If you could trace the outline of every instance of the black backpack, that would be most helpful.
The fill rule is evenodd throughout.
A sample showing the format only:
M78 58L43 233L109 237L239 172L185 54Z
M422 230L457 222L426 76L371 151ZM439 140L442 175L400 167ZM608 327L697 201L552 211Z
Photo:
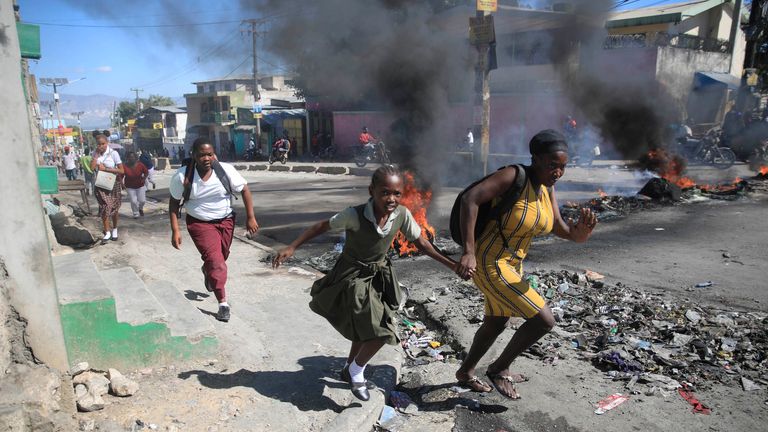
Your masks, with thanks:
M183 182L184 188L182 199L179 205L179 213L185 202L189 200L194 176L196 169L195 163L193 158L186 158L181 164L186 167L185 178ZM237 196L232 193L232 188L230 179L221 165L217 160L214 160L211 165L212 168L228 194L237 200Z
M501 223L501 219L504 214L510 210L520 197L527 181L527 167L518 164L513 166L517 167L517 175L513 185L501 195L498 205L492 206L493 199L479 206L474 231L477 241L490 220L495 219L498 225L499 231L503 241L504 248L508 248L508 240L504 237ZM472 183L461 192L457 196L452 209L450 217L450 231L452 239L462 247L464 243L462 238L460 221L462 198L466 192L492 175L492 173ZM498 168L501 170L513 165Z

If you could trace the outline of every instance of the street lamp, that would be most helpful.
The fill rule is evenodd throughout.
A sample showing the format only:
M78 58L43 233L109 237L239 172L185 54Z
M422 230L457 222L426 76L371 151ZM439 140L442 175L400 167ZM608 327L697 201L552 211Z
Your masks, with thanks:
M57 91L57 86L62 86L86 79L82 77L75 80L70 81L66 78L40 78L39 80L41 85L51 86L53 87L54 101L55 107L58 123L58 127L61 128L63 127L60 114L59 107L59 95ZM58 156L57 155L57 142L60 137L55 137L54 144L54 157Z
M71 115L76 117L77 119L79 134L79 140L81 153L85 153L84 152L83 129L82 131L80 116L84 114L84 111L78 111L80 112L75 112L71 113Z

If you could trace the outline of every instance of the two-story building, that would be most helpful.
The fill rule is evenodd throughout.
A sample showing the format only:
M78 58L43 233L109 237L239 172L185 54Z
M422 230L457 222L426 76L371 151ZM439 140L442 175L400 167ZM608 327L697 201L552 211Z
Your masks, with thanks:
M140 112L134 124L133 132L134 144L138 149L159 152L162 148L172 154L174 149L184 145L186 135L187 113L185 108L173 106L152 106Z
M188 150L198 136L208 136L218 153L229 158L242 155L250 139L260 135L262 149L267 150L275 135L282 134L283 130L287 130L294 141L303 144L305 140L303 102L296 97L289 81L285 76L267 76L259 78L258 89L259 101L254 95L254 82L252 76L237 76L212 79L193 83L196 87L196 92L184 95L187 102L188 121L186 145ZM261 120L255 121L256 111L261 111ZM256 133L257 122L261 127L261 134ZM286 110L294 110L288 115L284 114Z
M659 5L614 13L604 24L608 34L601 54L587 62L583 61L581 67L587 68L596 73L609 76L616 82L654 83L664 87L676 105L675 109L681 118L689 118L698 123L717 123L722 120L728 101L734 97L742 75L746 43L743 31L739 27L739 12L734 10L735 2L731 0L699 0ZM735 38L731 40L731 31L735 31Z

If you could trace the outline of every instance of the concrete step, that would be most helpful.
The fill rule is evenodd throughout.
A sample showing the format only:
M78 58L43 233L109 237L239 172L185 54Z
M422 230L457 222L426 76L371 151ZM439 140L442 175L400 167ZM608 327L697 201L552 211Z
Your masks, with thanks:
M84 251L61 256L52 257L60 304L67 304L89 302L111 298L113 294L106 285L93 262L89 251Z
M213 325L207 317L187 300L184 295L172 282L166 281L153 281L147 283L147 287L168 314L168 327L172 336L183 336L190 340L194 341L206 337L215 337L215 330Z
M144 283L131 267L114 269L106 270L100 272L106 286L112 293L115 299L116 314L118 322L123 322L134 326L154 322L167 324L169 320L168 314L158 301L149 291Z

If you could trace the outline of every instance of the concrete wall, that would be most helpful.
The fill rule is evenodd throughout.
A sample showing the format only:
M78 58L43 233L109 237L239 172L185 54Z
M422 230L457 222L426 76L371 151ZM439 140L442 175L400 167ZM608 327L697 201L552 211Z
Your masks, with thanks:
M689 95L693 88L694 73L698 71L707 71L729 73L730 55L719 53L697 51L670 47L659 47L656 68L657 81L665 86L676 102L676 108L680 114L685 113Z
M36 357L53 367L62 370L69 370L60 318L57 294L36 173L36 160L28 122L26 105L20 79L20 54L11 0L1 0L0 5L0 50L2 57L0 64L0 94L3 94L4 108L0 113L0 145L6 162L4 172L0 179L0 196L14 203L3 208L3 222L0 226L0 256L5 262L10 277L15 283L10 293L11 303L28 322L29 343Z

